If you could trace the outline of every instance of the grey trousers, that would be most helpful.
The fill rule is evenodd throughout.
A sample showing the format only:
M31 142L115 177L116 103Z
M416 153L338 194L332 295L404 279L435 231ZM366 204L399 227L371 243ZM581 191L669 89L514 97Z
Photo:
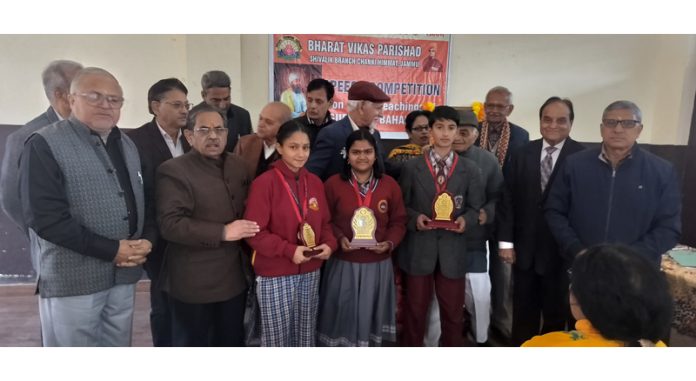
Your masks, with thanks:
M50 347L131 346L132 328L135 293L135 283L127 285L117 285L107 290L87 295L65 297L39 298L39 308L43 341L43 345Z

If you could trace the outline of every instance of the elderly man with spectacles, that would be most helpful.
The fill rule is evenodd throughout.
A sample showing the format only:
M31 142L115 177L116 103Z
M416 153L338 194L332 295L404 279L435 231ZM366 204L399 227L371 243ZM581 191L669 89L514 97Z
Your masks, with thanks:
M228 132L223 114L217 109L202 103L189 112L185 135L192 148L188 153L165 162L157 168L156 185L157 215L161 234L168 243L162 272L163 290L169 294L173 317L172 346L243 346L243 318L246 302L247 281L251 275L249 263L240 240L254 236L259 230L257 223L243 219L248 187L253 178L244 159L225 150Z
M681 235L681 194L676 171L671 163L641 148L636 142L643 129L642 114L637 105L629 101L616 101L607 106L603 113L600 128L602 139L602 147L582 151L569 156L552 185L545 207L545 215L552 233L556 239L564 256L570 260L590 246L601 243L622 243L630 246L653 262L655 266L659 267L662 254L674 247Z
M143 182L139 157L135 144L116 127L124 100L121 87L113 75L101 68L84 68L73 79L68 97L72 111L71 117L43 128L32 135L24 146L20 169L20 188L23 211L29 230L32 256L37 268L39 303L43 342L44 346L129 346L131 342L132 322L136 283L142 275L142 266L156 238L156 230L145 212Z

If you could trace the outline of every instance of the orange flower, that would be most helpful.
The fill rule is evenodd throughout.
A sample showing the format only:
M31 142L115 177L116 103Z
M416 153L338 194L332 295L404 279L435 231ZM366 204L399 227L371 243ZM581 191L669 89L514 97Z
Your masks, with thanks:
M422 104L422 110L431 112L434 110L435 106L435 105L433 102L427 101L426 102Z
M483 103L479 101L474 101L471 106L472 110L476 116L478 121L481 122L485 119L485 112Z

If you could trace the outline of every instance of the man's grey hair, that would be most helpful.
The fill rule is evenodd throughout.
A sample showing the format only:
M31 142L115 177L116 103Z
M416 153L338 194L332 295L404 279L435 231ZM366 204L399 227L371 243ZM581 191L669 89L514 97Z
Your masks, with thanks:
M201 79L201 84L203 91L211 88L231 88L231 81L229 76L225 72L218 70L212 70L204 73Z
M635 116L639 122L642 122L642 113L639 107L633 102L626 100L619 100L612 103L605 108L602 115L602 120L605 118L607 113L611 111L618 110L630 110Z
M60 91L65 93L69 92L73 78L77 72L83 68L82 64L69 60L56 60L49 63L42 73L42 80L45 93L50 102L54 101L56 91Z
M503 94L507 97L510 104L513 104L512 98L513 99L511 91L507 88L503 86L495 86L489 90L486 96L487 99L489 95L493 93Z
M117 83L120 89L120 84L118 84L118 81L111 73L104 69L96 67L87 67L79 71L73 79L70 88L70 92L72 93L76 92L79 88L83 79L88 76L96 75L108 77L112 79Z
M355 110L359 107L361 103L373 103L373 102L366 100L348 100L347 103L347 111L349 112Z
M223 127L226 127L227 123L226 115L222 113L217 109L205 103L202 103L190 109L187 119L186 129L193 131L196 124L196 120L199 114L207 112L212 112L216 113L221 116L223 123Z

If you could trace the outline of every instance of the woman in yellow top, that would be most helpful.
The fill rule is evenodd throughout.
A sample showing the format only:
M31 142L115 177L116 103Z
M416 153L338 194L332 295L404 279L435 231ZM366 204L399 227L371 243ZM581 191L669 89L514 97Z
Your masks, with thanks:
M521 345L527 347L610 347L633 346L666 346L660 339L666 337L669 331L673 310L672 299L666 279L654 265L631 248L619 245L599 245L590 248L575 258L570 276L570 302L571 312L576 321L575 330L567 332L553 332L534 337Z

